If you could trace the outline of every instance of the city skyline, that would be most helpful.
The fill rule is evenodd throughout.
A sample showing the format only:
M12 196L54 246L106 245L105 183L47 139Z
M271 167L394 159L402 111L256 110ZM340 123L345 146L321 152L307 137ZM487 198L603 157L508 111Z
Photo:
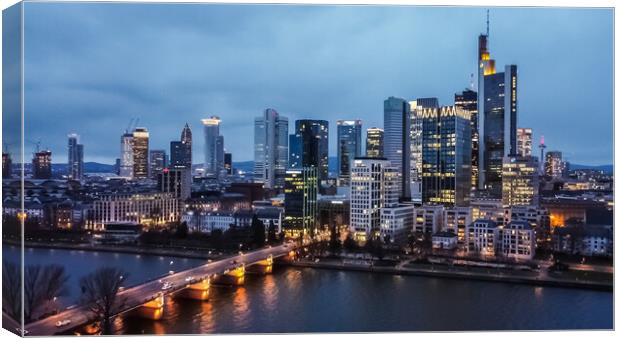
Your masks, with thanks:
M111 163L118 157L118 139L129 119L136 116L149 131L151 149L166 149L187 121L192 130L201 130L200 120L216 114L222 119L221 133L226 140L226 151L232 153L236 162L252 160L253 118L267 108L273 108L289 119L289 129L297 119L325 119L334 127L338 119L361 119L365 128L383 127L382 101L391 95L409 100L421 97L438 97L440 105L454 105L454 94L468 87L476 65L476 36L485 31L486 8L384 7L380 6L358 7L336 6L323 7L293 6L282 8L267 6L166 6L170 10L189 20L184 24L163 21L163 7L152 5L135 12L131 4L109 7L70 3L60 15L54 7L43 4L26 4L25 27L30 37L26 46L26 124L30 125L26 140L26 159L34 140L41 140L43 148L52 149L54 163L66 163L66 133L78 132L85 147L84 161ZM519 65L520 90L518 127L533 128L535 145L543 134L550 150L560 150L569 162L594 165L611 163L611 73L611 36L606 28L611 22L611 11L597 10L491 8L490 49L500 65L515 63ZM269 16L281 12L297 14L297 20L291 23L293 36L270 30L274 26L268 25L261 33L264 39L250 44L243 32L266 23ZM139 43L130 47L121 35L110 41L114 29L101 26L115 20L124 28L157 26L161 39L134 29L128 38ZM217 38L219 21L208 23L200 20L215 14L225 18L235 12L248 21ZM238 58L228 60L213 56L199 62L199 58L219 48L226 53L234 49L258 53L254 59ZM119 57L103 61L96 70L87 56L106 55L98 51L111 43L118 44ZM307 26L308 19L317 17L336 32L335 37L323 39L321 31ZM297 55L286 47L292 37L306 39L309 55ZM442 17L447 23L433 31L416 29L432 18ZM194 163L204 163L204 141L194 142ZM395 46L400 56L386 55L383 61L368 61L369 57ZM40 124L51 114L59 117L58 127L51 131ZM329 157L336 157L336 133L333 127L329 139ZM524 21L526 16L529 22L518 34L510 33L510 27ZM82 33L68 32L69 27L78 23L87 27ZM173 25L181 36L180 42L168 39ZM168 64L155 54L170 47ZM301 61L306 71L299 70L289 61L279 65L283 59ZM579 50L561 54L562 46L581 45ZM589 62L599 65L585 74L579 69ZM153 53L139 60L137 54L145 48ZM100 117L90 122L83 111L92 112ZM194 47L196 41L202 41L214 49ZM217 65L233 74L229 80L222 77L227 73L217 69ZM529 58L534 47L543 58ZM45 54L51 52L49 60L28 56ZM546 23L552 19L559 27L551 29ZM365 29L353 36L350 31L361 26ZM153 69L160 70L156 81L151 78ZM581 119L585 111L598 118ZM75 66L73 73L62 72L69 65ZM273 43L269 56L262 48ZM133 13L138 18L132 22L125 20ZM96 40L102 44L96 47L90 43ZM404 58L417 51L413 59ZM447 53L448 58L433 58ZM554 48L544 47L554 41ZM382 40L383 44L368 43ZM415 45L431 47L419 49Z

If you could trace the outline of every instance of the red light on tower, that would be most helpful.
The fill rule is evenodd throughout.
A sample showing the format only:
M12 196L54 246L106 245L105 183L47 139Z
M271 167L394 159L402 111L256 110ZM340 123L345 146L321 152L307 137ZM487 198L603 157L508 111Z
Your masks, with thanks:
M169 169L168 168L164 168L163 171L163 173L168 173L169 171Z

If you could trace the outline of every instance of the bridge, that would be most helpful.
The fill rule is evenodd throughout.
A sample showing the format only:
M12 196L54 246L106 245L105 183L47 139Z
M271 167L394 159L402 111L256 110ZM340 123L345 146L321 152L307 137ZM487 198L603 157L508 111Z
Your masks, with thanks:
M211 262L197 267L167 275L157 280L150 281L125 289L118 293L117 299L123 300L121 309L115 315L132 312L137 315L155 320L159 320L164 315L163 311L166 297L175 296L204 300L208 299L210 284L243 285L246 271L250 272L271 273L273 259L286 256L296 248L296 244L289 243L244 253L221 260ZM26 335L39 336L47 336L71 332L97 320L96 316L87 305L82 305L25 325ZM69 324L57 328L56 323L65 320L71 320ZM173 286L166 290L161 289L165 283L169 283Z

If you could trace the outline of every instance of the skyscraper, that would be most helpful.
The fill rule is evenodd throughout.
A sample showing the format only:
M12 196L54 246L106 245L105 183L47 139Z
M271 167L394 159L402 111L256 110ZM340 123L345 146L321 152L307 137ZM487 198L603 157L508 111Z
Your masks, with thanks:
M170 168L187 168L191 169L192 163L192 132L187 123L182 131L180 141L174 141L170 142Z
M33 178L38 179L51 179L52 175L52 152L48 150L42 150L44 151L39 151L34 154L32 162L32 168Z
M517 128L517 154L521 156L532 156L532 128Z
M233 173L232 158L232 154L227 152L224 155L224 162L225 170L227 175L232 175Z
M154 180L157 180L158 175L163 169L167 167L166 154L165 150L150 150L149 155L149 177Z
M362 156L361 151L361 144L362 124L362 120L337 120L337 152L339 184L348 186L350 182L350 177L351 163L354 158Z
M389 161L384 158L376 158L361 157L354 159L351 171L350 216L350 223L355 232L355 238L358 240L367 240L371 238L375 238L380 235L381 213L381 208L397 206L401 190L399 169L391 165Z
M471 117L470 122L471 127L472 151L471 159L472 183L471 187L473 191L478 187L479 157L479 141L478 118L478 96L477 92L470 89L466 89L461 93L455 93L455 106L459 107L469 112Z
M421 187L422 161L422 126L423 118L422 113L425 108L439 108L439 103L437 98L421 98L409 102L410 110L410 120L411 118L410 130L410 189L412 200L419 201L422 199Z
M79 136L76 134L69 134L68 137L68 174L67 172L68 179L79 180L83 179L83 168L84 164L83 159L83 145L78 143L79 141Z
M366 156L373 158L379 158L384 157L383 149L384 147L384 129L374 127L367 129L366 144Z
M288 120L285 116L280 116L276 110L272 109L266 109L260 117L255 118L254 143L254 182L263 183L265 188L276 189L284 189L285 174L288 164Z
M301 167L318 167L318 172L319 182L327 181L328 177L328 129L329 131L328 121L322 120L315 120L303 119L295 121L295 134L300 136L301 154Z
M505 207L512 206L532 205L537 206L539 201L538 194L539 186L538 177L538 162L536 157L528 156L524 157L519 155L505 156L503 163L502 184L502 202Z
M2 155L2 178L11 178L12 174L12 162L10 154L8 153L3 152Z
M143 179L148 177L148 165L149 143L149 134L146 128L135 128L133 134L133 141L132 145L133 153L133 178L138 179Z
M301 135L295 134L291 134L289 137L289 158L288 167L292 169L297 169L301 168L301 154L302 152Z
M218 177L224 166L223 161L223 136L220 135L219 129L221 122L220 118L216 116L212 116L207 119L202 119L202 123L204 127L205 145L205 160L204 165L205 175L210 175Z
M133 178L133 173L134 169L133 166L134 161L133 150L133 134L126 131L121 137L121 150L120 163L119 176L129 178Z
M167 193L173 193L176 198L183 200L185 200L191 196L191 186L192 180L190 168L165 168L156 174L159 191Z
M318 167L308 167L299 169L290 169L286 171L285 185L284 189L285 199L285 207L284 230L294 236L308 234L316 229L317 207L318 181Z
M408 102L401 98L390 97L384 101L384 157L389 160L392 166L396 167L402 176L401 181L401 197L406 200L411 198L410 189L410 138L410 108Z
M562 160L562 152L558 151L548 151L545 155L545 160L544 167L546 176L552 178L559 178L563 176L564 168L564 163Z
M430 204L442 204L448 206L468 206L471 189L471 119L470 112L455 106L445 106L440 108L426 108L422 110L422 171L421 175L422 183L422 202Z
M478 72L478 114L479 118L478 125L480 142L479 143L479 172L478 189L487 190L493 197L501 197L501 177L503 156L517 154L517 138L516 134L517 116L517 65L507 65L503 73L496 73L494 60L490 58L488 43L488 18L487 20L487 35L479 35Z

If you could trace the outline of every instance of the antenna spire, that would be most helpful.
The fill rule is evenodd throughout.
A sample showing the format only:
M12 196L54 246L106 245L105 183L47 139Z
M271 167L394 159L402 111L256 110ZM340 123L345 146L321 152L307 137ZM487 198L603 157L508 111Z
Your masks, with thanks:
M489 36L489 9L487 9L487 13L485 14L487 14L486 25L486 34L488 38Z

